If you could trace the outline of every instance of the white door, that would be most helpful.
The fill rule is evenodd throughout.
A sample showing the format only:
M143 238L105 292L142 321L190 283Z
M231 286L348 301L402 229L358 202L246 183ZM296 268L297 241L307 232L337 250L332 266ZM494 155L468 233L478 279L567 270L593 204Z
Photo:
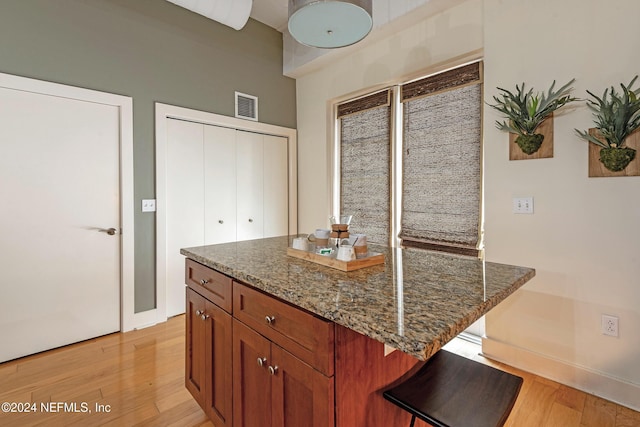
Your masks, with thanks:
M119 107L59 97L3 88L0 92L0 340L0 362L120 330L120 276ZM117 231L111 235L105 231L111 228Z
M236 130L217 126L204 125L204 198L205 202L204 213L204 245L224 243L236 241L236 151L235 142Z
M264 204L263 210L264 224L264 238L287 235L289 222L288 213L288 165L287 146L288 142L286 138L270 135L264 135Z
M264 160L264 152L263 135L250 132L238 131L236 136L237 146L236 154L237 200L237 240L241 241L262 238L264 234L264 217L263 213L264 193L263 182Z
M168 120L167 139L166 203L166 271L167 289L166 312L167 318L185 312L185 258L180 253L181 248L204 245L204 170L203 147L204 128L202 124L178 120Z

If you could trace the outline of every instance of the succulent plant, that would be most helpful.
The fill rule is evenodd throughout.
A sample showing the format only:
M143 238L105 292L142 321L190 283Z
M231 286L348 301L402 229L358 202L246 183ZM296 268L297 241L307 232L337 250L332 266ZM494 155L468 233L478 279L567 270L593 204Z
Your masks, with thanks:
M633 90L632 86L638 78L637 74L627 86L621 83L622 93L618 93L613 86L606 88L601 98L588 91L587 92L593 99L587 100L587 105L593 112L596 132L582 131L576 129L578 136L601 147L600 152L600 160L607 169L615 172L622 171L636 157L636 150L625 146L625 139L640 127L640 89Z
M640 127L640 89L633 90L632 87L639 76L635 76L627 86L621 83L622 93L618 93L613 86L606 88L601 98L590 92L586 92L595 100L587 100L587 105L593 112L595 126L602 138L590 134L586 131L576 130L577 134L582 138L604 148L624 148L625 139L632 133Z
M537 129L544 120L556 110L570 102L577 100L569 94L573 88L570 87L576 79L572 79L558 90L554 90L555 79L546 93L534 93L532 88L525 92L525 84L516 87L515 93L501 87L496 88L502 92L499 96L493 96L495 103L488 105L502 113L507 121L496 121L496 126L499 130L511 132L519 135L516 142L525 153L531 154L538 150L545 136L536 133Z

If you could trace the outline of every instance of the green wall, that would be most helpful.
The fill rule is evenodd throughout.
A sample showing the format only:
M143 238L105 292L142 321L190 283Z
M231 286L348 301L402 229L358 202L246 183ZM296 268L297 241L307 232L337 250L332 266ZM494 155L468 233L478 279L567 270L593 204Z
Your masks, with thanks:
M136 312L155 308L155 216L140 212L141 199L155 198L154 119L154 103L159 102L234 116L234 90L259 97L259 118L261 122L296 128L295 80L282 76L282 35L267 26L250 19L243 30L236 31L163 0L0 0L0 72L119 94L133 97L134 110L135 248L135 302Z

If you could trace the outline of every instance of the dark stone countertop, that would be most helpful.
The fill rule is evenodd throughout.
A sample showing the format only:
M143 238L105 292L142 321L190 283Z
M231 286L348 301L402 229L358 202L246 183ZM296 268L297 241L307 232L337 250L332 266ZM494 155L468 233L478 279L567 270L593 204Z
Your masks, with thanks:
M426 360L448 342L533 277L536 271L530 268L487 262L474 258L417 249L397 249L369 244L370 251L385 254L385 264L373 266L350 272L344 272L286 255L286 251L294 236L279 237L181 249L181 253L191 259L322 317L400 350L422 360Z

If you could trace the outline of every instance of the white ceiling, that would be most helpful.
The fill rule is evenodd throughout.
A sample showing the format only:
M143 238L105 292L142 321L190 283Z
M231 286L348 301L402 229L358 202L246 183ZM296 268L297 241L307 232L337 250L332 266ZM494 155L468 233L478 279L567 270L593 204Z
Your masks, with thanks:
M281 32L282 32L287 28L288 12L288 0L254 0L250 17L261 22Z

